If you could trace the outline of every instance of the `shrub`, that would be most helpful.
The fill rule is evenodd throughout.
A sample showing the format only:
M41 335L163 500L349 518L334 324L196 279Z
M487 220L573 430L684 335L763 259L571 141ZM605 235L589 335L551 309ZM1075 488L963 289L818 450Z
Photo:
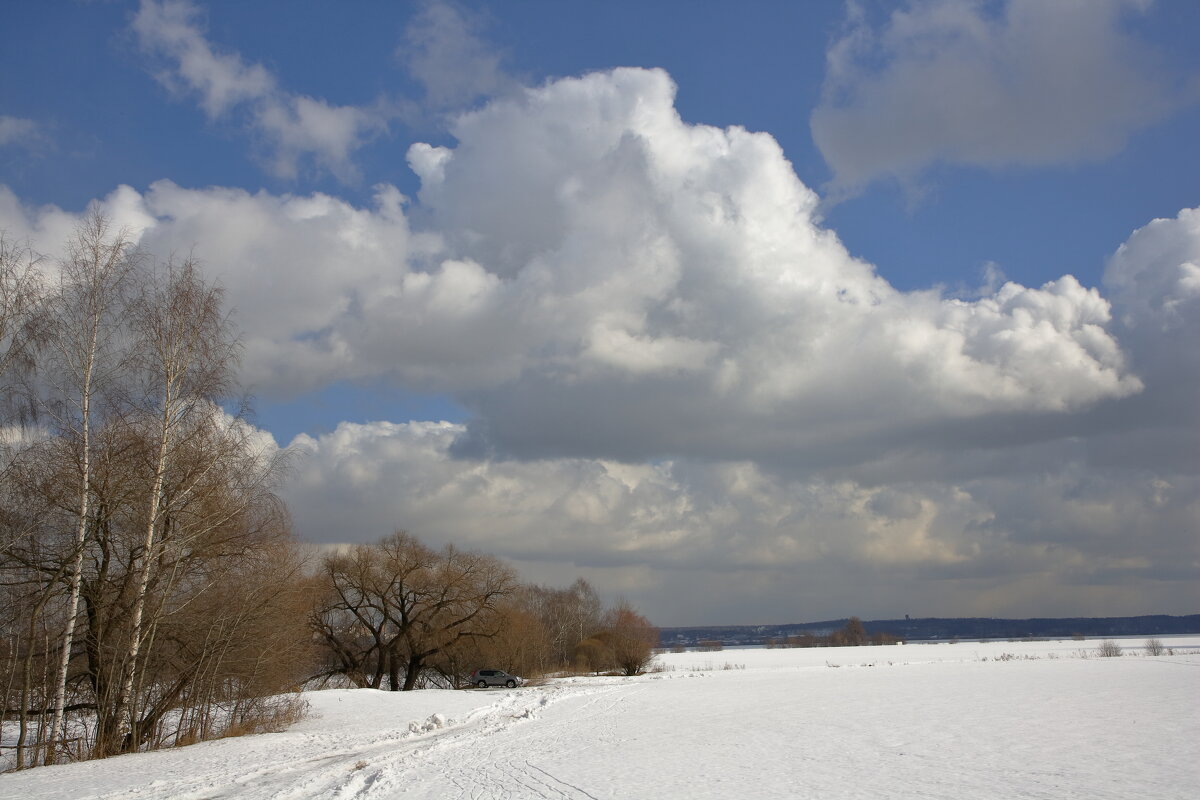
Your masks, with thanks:
M1157 638L1150 638L1146 640L1144 647L1147 655L1152 656L1161 656L1166 654L1166 649L1161 640Z
M223 738L234 737L269 732L280 732L305 718L309 710L309 704L299 691L294 693L262 698L240 704L231 712L228 724L220 733Z
M1097 650L1097 654L1101 657L1120 657L1123 652L1121 647L1114 641L1110 639L1102 641Z
M654 648L658 645L659 632L647 619L639 614L629 605L623 601L618 604L613 613L609 631L612 651L616 665L624 675L631 676L641 673L654 658Z
M575 648L574 658L576 670L580 672L603 672L611 668L614 662L614 655L606 634L602 633L579 642Z

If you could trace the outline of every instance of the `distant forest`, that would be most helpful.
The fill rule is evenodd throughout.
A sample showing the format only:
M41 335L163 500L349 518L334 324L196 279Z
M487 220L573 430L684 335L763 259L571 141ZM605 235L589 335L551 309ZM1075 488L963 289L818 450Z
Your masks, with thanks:
M862 621L867 635L887 634L905 641L968 639L995 639L1139 636L1200 633L1200 614L1179 616L1157 615L1131 617L1003 619L991 618L910 618ZM845 627L849 618L835 620L781 625L677 627L660 627L660 641L663 646L698 646L706 642L719 642L726 646L764 645L772 642L805 635L828 636Z

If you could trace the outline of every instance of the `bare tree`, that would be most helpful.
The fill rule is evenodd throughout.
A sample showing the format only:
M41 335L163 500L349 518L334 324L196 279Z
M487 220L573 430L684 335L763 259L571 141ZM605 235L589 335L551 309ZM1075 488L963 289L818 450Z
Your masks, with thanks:
M45 331L44 288L40 268L42 259L26 244L16 243L0 232L0 567L6 562L11 548L32 534L43 521L40 504L29 502L28 484L22 480L25 464L22 458L36 442L24 426L35 414L36 406L28 381L34 372L36 350ZM0 629L4 638L0 650L0 671L4 684L3 705L0 709L6 717L14 711L17 720L16 763L19 768L27 763L26 753L33 752L34 760L45 736L44 701L36 692L35 671L43 664L49 637L45 611L54 594L37 573L19 567L15 570L4 570L0 586ZM28 741L31 734L38 738L31 749ZM33 706L39 707L35 717L30 715Z
M95 207L81 221L67 247L67 255L60 263L59 281L49 303L51 326L48 333L48 352L51 363L50 374L58 389L48 408L61 434L73 443L77 474L77 507L74 537L69 550L67 577L69 597L65 612L64 628L59 643L60 651L46 762L51 764L56 758L53 745L62 727L68 673L78 612L84 550L91 500L93 414L99 393L116 384L124 365L118 339L123 332L124 295L136 263L128 230L112 231L108 219Z
M392 682L395 686L397 663L403 658L404 675L403 691L413 690L421 674L434 658L466 642L494 637L503 628L498 606L516 589L516 577L511 569L492 556L461 551L449 546L436 556L431 568L412 575L408 590L396 596L397 602L389 606L389 614L394 622L400 623L401 636L396 640L403 646L394 652ZM407 535L399 534L384 542L385 550L405 548ZM418 544L410 540L407 547Z
M613 659L620 670L626 675L632 676L640 673L653 661L654 649L659 643L659 631L645 617L641 615L627 602L621 601L610 613L610 624L608 628L608 641L613 653Z
M42 260L29 246L15 243L0 232L0 396L4 402L0 409L0 424L6 423L12 416L23 417L30 409L23 392L19 391L22 377L33 369L35 350L44 332L44 318L42 310L44 287L39 267Z
M559 588L540 586L527 587L525 591L526 601L532 611L540 620L551 643L555 667L568 668L573 662L577 645L589 637L603 626L603 605L597 592L586 580L579 578L568 588Z
M149 483L138 574L131 611L129 643L117 714L128 719L127 734L134 722L130 707L139 652L144 639L143 620L151 572L157 560L159 531L167 511L163 490L169 466L181 450L185 450L189 438L205 433L216 404L228 391L238 356L238 346L222 309L222 290L204 282L191 258L178 267L169 263L164 271L152 274L133 308L132 323L141 370L147 381L141 394L147 406L134 418L145 428L144 437L150 444ZM178 496L184 501L192 487L183 486Z
M502 628L501 603L517 589L514 572L494 557L447 548L437 553L401 530L375 545L359 545L346 554L328 556L324 565L327 586L326 603L314 613L313 626L331 655L324 673L341 672L358 684L382 689L385 682L391 690L412 690L435 661L463 644L496 635Z
M869 643L867 634L861 619L855 616L850 618L844 627L830 635L828 643L832 646L857 646Z
M145 271L127 233L113 232L102 215L92 212L81 222L59 268L58 279L39 309L47 327L32 354L40 424L18 459L5 460L6 479L0 487L0 520L9 546L0 549L0 630L6 636L0 650L6 711L19 718L18 766L61 759L68 737L75 757L102 756L238 729L253 730L283 707L268 697L295 686L301 675L272 661L271 654L294 654L307 673L307 636L295 629L309 600L307 582L300 577L287 514L274 492L284 459L272 442L260 445L253 428L220 407L232 394L238 344L221 309L220 291L204 281L193 260Z
M385 598L392 589L392 578L384 575L376 547L369 545L356 545L344 552L328 554L322 562L321 597L311 614L310 625L321 642L325 658L321 671L313 678L324 681L335 675L344 676L357 687L381 688L389 667L390 640L395 636L384 608Z
M512 674L530 677L543 675L561 667L554 657L548 630L527 603L528 587L521 587L517 594L500 605L497 610L498 633L489 637L478 637L447 650L434 660L434 667L448 686L457 687L468 685L471 673L478 668L500 668Z

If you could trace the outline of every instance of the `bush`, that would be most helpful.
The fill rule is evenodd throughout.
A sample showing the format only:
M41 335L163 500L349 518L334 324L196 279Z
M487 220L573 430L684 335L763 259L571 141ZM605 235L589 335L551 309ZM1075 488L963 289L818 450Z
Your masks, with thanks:
M1097 654L1101 657L1120 657L1123 652L1121 647L1114 641L1110 639L1103 640L1097 650Z
M580 672L589 672L598 673L606 671L613 666L615 659L612 648L609 643L607 634L602 633L579 642L576 646L574 654L575 669Z
M1155 638L1151 638L1146 640L1144 647L1147 655L1152 656L1161 656L1166 654L1166 649L1161 640Z
M625 675L630 676L641 673L654 658L654 648L658 645L659 632L647 619L639 614L625 602L620 602L614 611L610 628L612 649L616 665Z

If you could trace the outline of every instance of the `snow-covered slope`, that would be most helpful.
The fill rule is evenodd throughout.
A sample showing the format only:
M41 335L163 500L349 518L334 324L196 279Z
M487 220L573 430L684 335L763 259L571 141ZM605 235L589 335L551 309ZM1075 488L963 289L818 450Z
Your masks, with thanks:
M637 678L576 678L515 690L391 693L362 690L312 693L312 717L284 733L231 739L172 750L0 776L0 798L520 798L994 798L1192 798L1200 784L1196 745L1200 737L1200 653L1096 659L1094 641L925 645L809 650L734 650L663 655L665 671ZM1165 641L1178 649L1200 646L1196 638Z

